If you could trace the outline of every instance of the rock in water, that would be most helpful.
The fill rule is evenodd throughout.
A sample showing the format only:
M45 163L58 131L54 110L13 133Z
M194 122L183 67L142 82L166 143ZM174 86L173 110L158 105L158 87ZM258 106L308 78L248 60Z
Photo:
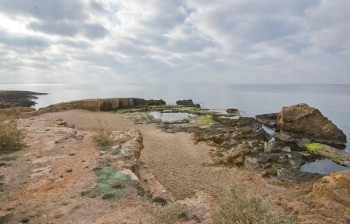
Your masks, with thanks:
M179 106L191 107L200 108L200 105L198 104L196 104L190 99L186 100L180 100L176 101L176 104Z
M287 107L283 107L277 118L277 125L280 130L288 132L299 138L308 138L309 140L323 143L339 145L345 144L347 142L346 137L342 130L341 130L329 120L325 117L322 114L318 109L311 107L306 104L298 104L296 105Z

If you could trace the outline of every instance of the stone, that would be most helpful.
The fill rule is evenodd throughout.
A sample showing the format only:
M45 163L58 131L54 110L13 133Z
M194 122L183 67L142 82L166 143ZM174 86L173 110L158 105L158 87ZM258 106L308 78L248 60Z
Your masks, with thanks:
M346 135L335 125L329 120L325 117L322 114L318 109L311 107L306 104L298 104L296 105L287 107L283 107L277 118L277 125L280 130L291 134L296 137L301 138L307 138L313 141L329 144L340 145L347 143Z
M235 108L230 108L226 109L226 112L229 114L234 114L239 115L239 110Z
M297 168L281 168L277 170L277 178L282 179L293 180L297 180L301 181L302 180L306 181L307 180L311 180L312 178L316 178L321 176L320 174L312 173L306 173L301 171Z
M176 104L179 106L191 107L200 108L200 105L198 104L194 104L194 102L190 99L186 100L180 100L176 101Z
M212 211L217 209L219 208L214 198L210 195L204 192L200 191L201 192L196 192L195 196L191 198L186 198L182 200L175 202L182 207L186 212L189 219L196 220L196 223L212 223L211 215Z
M245 156L250 154L253 150L252 149L249 145L244 144L240 144L232 151L234 152L229 152L229 153L226 160L227 162L227 164L233 164L238 166L242 166L243 165L245 160Z
M277 118L279 114L280 113L267 113L269 114L264 114L258 115L255 117L258 122L267 126L271 128L275 128L277 127L276 122Z
M271 139L271 140L265 143L264 146L264 151L267 152L272 153L277 152L281 151L280 150L277 143L274 139Z
M265 169L271 167L272 162L275 160L273 155L260 153L258 154L247 156L245 157L244 166L245 168L253 170L258 168L262 168Z

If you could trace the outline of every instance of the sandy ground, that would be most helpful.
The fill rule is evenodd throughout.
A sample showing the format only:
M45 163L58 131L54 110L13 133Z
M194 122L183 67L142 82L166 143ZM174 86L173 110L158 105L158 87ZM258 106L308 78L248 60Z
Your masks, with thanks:
M114 130L140 129L144 138L144 148L141 155L141 159L149 168L158 181L167 189L172 192L176 199L182 199L186 197L192 197L196 191L203 191L208 193L215 197L219 197L227 193L230 185L234 183L245 183L250 185L255 184L255 180L260 177L252 173L241 170L239 173L236 168L230 168L210 166L211 160L209 153L210 147L202 143L194 144L189 133L165 133L151 125L138 125L118 114L105 112L91 112L80 110L73 110L63 112L43 114L39 117L54 119L60 118L75 126L79 130L91 130L95 129Z

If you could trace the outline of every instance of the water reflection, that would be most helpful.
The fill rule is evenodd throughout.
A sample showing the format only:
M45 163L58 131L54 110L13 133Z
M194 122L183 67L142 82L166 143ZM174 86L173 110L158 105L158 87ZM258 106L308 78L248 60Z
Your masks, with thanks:
M315 173L324 174L328 174L334 171L345 170L350 169L350 167L344 167L339 165L328 159L323 159L319 160L315 160L317 161L307 163L302 166L301 166L300 170L304 172Z

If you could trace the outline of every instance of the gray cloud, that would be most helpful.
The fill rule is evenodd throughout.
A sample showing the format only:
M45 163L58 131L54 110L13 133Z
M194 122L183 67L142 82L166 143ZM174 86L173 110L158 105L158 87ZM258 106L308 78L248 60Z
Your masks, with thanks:
M34 22L30 24L27 27L33 30L49 34L53 34L62 36L73 37L79 34L81 34L86 37L90 39L96 39L103 38L107 35L108 31L107 29L106 29L102 26L98 24L86 24L82 23L62 22L51 22L53 23L42 22L40 23Z
M98 24L85 24L82 26L83 30L82 33L87 37L91 39L96 39L103 38L108 34L108 30L104 27Z
M207 1L203 0L173 1L152 0L145 2L133 0L128 1L96 0L87 1L73 0L48 1L42 0L22 1L18 0L1 0L0 15L5 21L0 25L0 59L3 63L17 68L17 73L22 75L32 72L31 78L45 77L42 80L50 80L50 76L45 73L56 74L54 80L59 80L60 76L76 82L97 80L101 82L115 80L132 81L136 80L166 82L198 82L264 82L268 80L278 82L293 82L297 80L308 82L327 82L331 80L335 82L350 83L349 64L350 45L348 40L350 17L346 9L350 7L350 2L346 0L331 1L315 0L297 0L291 1L269 0ZM0 71L0 81L10 70L3 67ZM299 78L294 78L297 73Z
M62 44L67 46L70 47L80 49L87 49L90 45L91 44L87 42L82 40L78 41L75 41L66 39L61 41Z
M35 48L35 49L48 47L50 43L47 39L44 38L31 35L25 35L11 34L5 31L0 30L0 43L4 44L7 47L13 47L25 49L31 49Z
M49 34L55 34L65 36L75 36L79 31L78 27L76 24L65 22L59 22L53 23L55 22L50 23L44 22L39 23L37 22L33 22L28 25L28 29L29 28L35 31L40 31Z
M8 14L12 16L20 15L21 16L25 15L34 17L41 20L50 21L76 20L80 20L85 17L83 9L82 1L68 0L51 1L41 0L32 0L28 1L18 0L2 0L0 10L3 13Z

